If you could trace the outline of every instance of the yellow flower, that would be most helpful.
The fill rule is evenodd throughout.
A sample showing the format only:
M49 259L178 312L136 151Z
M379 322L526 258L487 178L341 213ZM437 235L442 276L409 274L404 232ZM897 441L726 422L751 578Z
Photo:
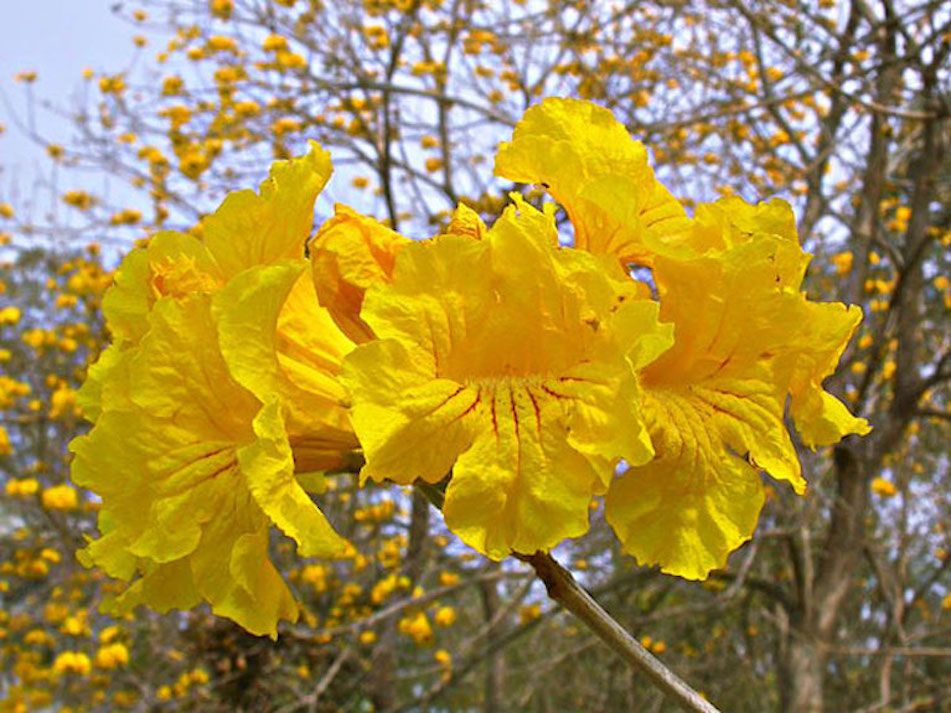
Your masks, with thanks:
M539 182L563 204L572 222L578 248L614 255L621 263L651 265L661 304L661 320L674 324L675 345L643 371L643 412L656 453L654 461L632 467L612 483L606 499L606 515L627 550L643 564L659 564L663 571L698 580L725 563L727 555L751 536L764 498L759 469L792 484L797 493L805 490L797 456L783 421L786 399L803 442L810 447L832 444L849 433L867 434L869 424L852 416L843 404L821 388L862 317L859 308L809 302L799 290L808 259L798 243L792 209L780 200L753 207L734 197L699 207L694 220L688 220L678 202L653 178L644 150L606 110L579 101L547 100L529 110L517 126L511 143L502 144L495 172L518 182Z
M110 643L100 647L95 656L95 664L98 668L107 669L113 669L128 664L129 660L129 652L125 645L121 643Z
M76 190L66 191L62 198L63 202L82 211L88 210L95 204L96 199L85 191Z
M14 325L18 323L21 317L21 312L19 308L15 306L8 306L0 309L0 325Z
M13 451L8 432L4 426L0 425L0 456L11 455Z
M58 674L72 674L82 676L88 675L91 670L91 663L89 658L85 653L70 651L66 651L59 654L54 661L53 666L53 671Z
M452 673L452 656L448 650L440 649L434 652L434 659L442 670L442 679L445 681L451 677Z
M206 45L207 49L213 52L223 52L238 53L238 46L236 40L232 37L217 35L212 35L207 40Z
M416 612L418 613L409 615L400 620L398 627L399 631L413 640L418 645L427 645L431 643L433 639L433 632L429 621L424 612Z
M881 497L886 498L895 496L898 492L896 486L890 481L881 477L877 477L872 481L871 488L872 492Z
M297 604L268 558L271 523L295 540L303 556L332 556L346 547L306 492L320 489L320 477L309 472L342 466L356 445L346 414L343 389L335 378L344 354L353 346L318 305L303 252L312 225L314 200L330 175L329 155L315 145L306 157L276 163L259 193L244 191L230 194L219 209L203 221L202 236L163 232L125 258L103 307L115 341L92 369L80 395L84 413L96 423L90 434L74 441L73 479L101 496L100 538L80 554L83 561L131 584L113 605L124 612L143 602L161 611L192 606L203 600L253 633L274 635L278 619L296 620Z
M169 299L158 301L149 316L150 328L141 344L111 377L113 388L91 433L73 442L72 480L101 496L100 537L79 554L84 565L98 565L110 575L133 583L115 602L116 611L126 611L143 602L160 611L193 606L204 599L216 613L231 618L253 633L274 635L277 619L297 620L297 604L268 557L269 523L274 522L296 541L303 556L328 556L342 551L344 544L294 479L294 461L278 400L269 400L264 406L231 377L217 343L209 296L199 294L183 300ZM121 463L121 479L108 466Z
M438 626L445 627L451 627L455 622L457 617L455 609L450 606L444 606L437 609L434 615L434 621Z
M313 142L308 156L289 161L278 161L272 166L269 178L261 184L260 194L248 189L231 193L217 210L202 221L203 239L180 233L165 232L157 234L146 248L135 249L125 259L116 274L114 287L104 299L103 309L113 331L125 340L141 337L146 314L157 299L167 296L180 298L195 293L210 293L221 287L232 277L250 267L273 264L286 260L303 258L305 241L312 227L314 201L331 174L330 155Z
M838 275L846 275L851 271L853 263L853 253L850 251L843 251L832 256L831 261L835 266Z
M535 602L534 604L524 605L519 609L519 618L520 624L525 625L537 619L541 616L541 606Z
M649 264L651 260L650 242L683 229L687 222L682 206L655 177L644 146L633 139L608 110L584 101L550 98L529 109L517 124L512 141L501 145L495 163L495 175L517 182L543 185L566 210L574 227L574 245L584 250L615 255L625 265L632 263Z
M790 411L806 446L832 444L848 433L868 433L866 421L852 417L842 403L823 390L820 383L835 367L842 350L861 319L861 310L837 304L809 303L799 289L808 258L798 246L791 209L779 200L753 207L734 197L700 208L690 229L667 254L654 257L654 275L661 297L661 318L675 324L675 346L644 371L645 405L658 458L619 477L606 498L606 515L627 550L643 564L660 564L662 571L694 579L704 579L710 570L724 565L728 554L751 536L764 498L759 469L790 483L798 494L806 490L798 459L783 420L786 397L791 394Z
M460 579L459 575L449 572L441 572L439 576L439 582L441 586L447 587L455 585L459 583Z
M62 484L44 490L41 497L41 501L44 508L51 510L55 510L66 511L75 510L78 505L78 499L76 490L67 484Z
M65 385L60 385L52 394L50 398L50 408L49 415L52 420L67 419L77 415L77 402L76 391Z
M285 51L288 49L288 42L286 38L281 35L271 33L262 41L262 47L264 51L272 52Z
M418 478L435 484L452 471L444 507L447 525L466 543L493 558L550 548L565 538L582 534L588 527L588 503L594 493L605 491L619 459L641 464L653 455L639 412L636 370L656 358L671 342L670 330L658 324L656 303L637 298L637 288L611 259L559 248L552 212L541 213L521 201L507 209L482 241L463 235L442 235L428 243L405 245L397 259L392 281L370 287L360 315L378 339L360 346L345 359L344 380L353 395L351 418L367 459L362 476L408 484Z
M25 478L21 479L11 479L6 482L5 489L6 494L12 497L32 497L40 490L39 482L33 478Z
M230 19L234 6L234 0L209 0L210 11L213 16L220 19Z

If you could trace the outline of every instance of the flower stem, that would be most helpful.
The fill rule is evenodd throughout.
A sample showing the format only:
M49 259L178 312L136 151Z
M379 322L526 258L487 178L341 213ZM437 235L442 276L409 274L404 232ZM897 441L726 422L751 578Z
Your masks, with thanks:
M580 586L571 574L547 553L537 552L532 555L513 553L515 557L530 565L546 587L549 597L578 618L609 647L630 664L632 668L643 673L667 696L684 710L699 713L719 713L718 709L702 697L629 634L624 628L603 609L591 595ZM442 510L444 499L444 491L440 486L418 481L415 486L437 509Z
M538 552L532 555L514 555L519 559L529 564L545 585L550 598L557 602L579 619L616 653L627 661L634 669L643 673L667 696L684 710L702 713L718 713L718 709L702 697L637 641L592 598L577 582L571 574L547 553Z

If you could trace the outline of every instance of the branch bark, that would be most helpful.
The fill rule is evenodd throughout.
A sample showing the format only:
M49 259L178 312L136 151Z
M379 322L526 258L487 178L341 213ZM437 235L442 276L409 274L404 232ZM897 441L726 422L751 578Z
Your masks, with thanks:
M658 689L684 710L702 713L716 713L718 709L702 697L660 661L651 654L597 603L577 582L570 573L547 553L538 552L532 555L514 555L519 559L530 565L545 585L549 596L578 618L606 644L635 670L647 676Z

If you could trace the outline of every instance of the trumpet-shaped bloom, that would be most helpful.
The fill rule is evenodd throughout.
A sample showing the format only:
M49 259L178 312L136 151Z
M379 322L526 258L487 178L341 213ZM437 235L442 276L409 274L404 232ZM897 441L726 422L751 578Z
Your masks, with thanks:
M112 367L124 358L121 353L140 341L148 330L148 315L156 302L162 299L182 299L194 294L212 294L245 269L303 257L305 244L312 224L314 202L332 172L329 154L312 141L309 153L303 157L275 163L258 193L248 190L231 193L216 211L202 222L204 238L176 232L161 232L152 237L146 246L130 251L116 271L113 284L103 299L103 312L114 341L92 368L78 396L78 402L87 418L94 421L101 411L105 390L119 376Z
M269 526L272 521L297 542L302 555L328 556L340 553L345 544L295 481L293 457L278 400L264 404L234 381L218 349L209 296L195 295L181 300L160 300L150 313L148 333L118 368L125 370L125 399L104 409L91 433L74 441L73 481L96 492L103 500L100 523L103 536L81 553L85 564L101 566L109 575L134 582L116 604L120 611L144 602L160 610L208 601L215 612L233 619L253 633L274 633L277 619L297 619L296 603L268 558Z
M589 499L607 488L619 459L642 464L653 454L641 417L636 372L670 345L670 329L657 321L657 304L637 297L638 289L611 260L558 247L553 218L522 204L508 208L482 241L454 233L402 248L391 282L374 284L367 292L361 315L378 339L358 347L345 361L344 380L353 395L352 420L366 457L363 476L409 484L418 478L435 484L451 472L444 509L447 525L467 543L493 558L548 548L587 529Z
M736 198L701 207L690 221L676 200L655 180L643 148L609 112L586 102L549 99L530 109L516 127L512 141L502 145L496 163L496 174L521 182L540 183L565 207L574 229L576 248L613 255L623 264L651 265L661 304L661 320L674 324L676 344L643 372L643 408L656 454L654 461L631 468L610 486L605 512L627 550L645 564L659 564L664 571L696 579L725 564L727 555L751 536L763 501L760 469L789 482L798 493L805 489L797 456L783 420L786 403L807 446L832 444L849 433L868 433L868 423L851 415L845 406L822 388L862 316L857 308L809 302L799 290L809 258L799 246L792 210L780 200L753 207Z
M839 305L809 303L799 289L808 258L799 247L788 206L780 202L754 207L733 199L701 208L688 239L669 255L656 255L653 271L661 299L661 318L674 324L676 344L643 372L650 432L658 456L655 461L629 470L611 486L605 511L626 549L644 563L659 564L664 571L695 579L704 578L710 570L724 565L728 554L752 535L763 500L759 470L790 483L798 494L805 490L797 455L784 423L784 409L790 393L795 419L807 442L835 442L848 433L868 433L866 421L852 417L821 385L858 322L860 311Z
M105 313L116 340L92 369L82 394L82 405L95 426L87 436L74 441L73 479L101 496L100 538L84 550L83 561L131 583L116 605L123 610L144 602L160 609L191 606L202 600L255 633L274 633L278 619L296 619L297 605L268 559L271 523L278 526L306 556L330 556L345 546L306 492L316 484L311 472L345 467L357 444L347 417L345 393L337 378L343 356L353 345L319 306L303 254L316 196L330 173L329 156L314 144L306 157L276 164L259 192L232 193L204 224L204 239L177 233L162 233L125 259L106 301Z
M586 101L549 98L529 109L516 126L512 141L501 145L495 163L496 175L518 182L542 185L566 210L574 228L574 245L580 249L614 255L625 265L632 263L649 264L653 254L650 244L667 235L672 235L688 226L683 207L655 177L644 146L633 139L608 110Z

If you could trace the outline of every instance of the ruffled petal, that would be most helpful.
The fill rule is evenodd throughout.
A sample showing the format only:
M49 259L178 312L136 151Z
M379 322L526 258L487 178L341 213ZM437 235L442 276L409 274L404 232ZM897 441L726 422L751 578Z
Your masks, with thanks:
M512 141L501 145L495 163L496 175L521 183L540 184L565 208L573 225L575 246L588 251L613 255L623 264L649 264L653 254L648 244L687 229L688 221L681 205L656 179L648 163L647 151L641 143L634 140L608 110L585 101L550 98L530 108L516 126Z
M467 418L478 398L477 393L454 381L435 377L431 361L428 369L398 340L373 341L360 347L347 357L343 378L353 395L352 422L368 460L360 475L379 481L386 479L408 485L418 478L428 482L438 482L448 475L457 457L471 445L473 435L470 422Z
M355 346L339 329L326 311L318 305L307 261L299 260L276 265L253 268L236 277L214 297L213 305L223 357L234 379L263 402L280 396L287 419L287 429L301 470L327 470L342 467L357 446L347 411L347 395L339 379L342 359Z
M651 432L657 451L657 459L643 466L630 468L612 484L605 501L605 515L626 550L643 565L659 565L662 571L689 579L705 579L711 570L725 566L729 554L750 538L755 528L764 499L763 486L755 468L725 447L723 437L709 420L716 412L685 396L673 394L653 394L649 409L652 414Z
M397 254L411 241L371 218L358 213L347 206L337 204L335 215L323 224L308 246L313 270L314 283L320 304L328 310L342 331L355 342L362 343L373 338L372 332L360 316L365 293L374 284L387 282L391 277Z
M348 544L336 532L294 477L295 463L281 411L280 401L275 398L266 403L252 422L256 440L237 451L238 463L253 498L272 522L297 543L299 555L306 557L333 557L342 553Z
M305 245L313 227L315 199L329 179L332 171L330 155L315 142L310 142L310 152L305 156L273 164L268 178L261 184L259 192L244 190L229 194L217 211L203 220L204 241L225 276L229 278L252 266L275 263L304 256Z
M837 303L816 303L806 302L803 310L804 314L799 324L800 337L804 345L808 345L798 360L790 391L791 395L790 412L804 444L811 448L835 444L848 434L865 435L872 430L866 419L853 416L840 400L823 389L822 382L835 371L843 351L862 320L862 310L856 306L847 306Z
M232 379L218 347L210 296L198 294L181 300L163 299L156 303L149 316L149 329L140 344L129 351L125 399L108 399L91 433L73 441L72 479L102 497L101 525L103 538L87 547L83 559L122 579L138 576L116 607L155 603L157 607L177 606L197 592L216 612L229 617L254 633L274 633L278 618L295 619L296 606L268 559L269 516L300 540L304 551L334 552L340 543L312 502L309 518L288 526L286 517L301 518L307 497L294 478L290 447L273 404L257 421L261 403ZM185 562L192 581L165 585L162 578L172 565ZM184 566L173 570L183 576Z

